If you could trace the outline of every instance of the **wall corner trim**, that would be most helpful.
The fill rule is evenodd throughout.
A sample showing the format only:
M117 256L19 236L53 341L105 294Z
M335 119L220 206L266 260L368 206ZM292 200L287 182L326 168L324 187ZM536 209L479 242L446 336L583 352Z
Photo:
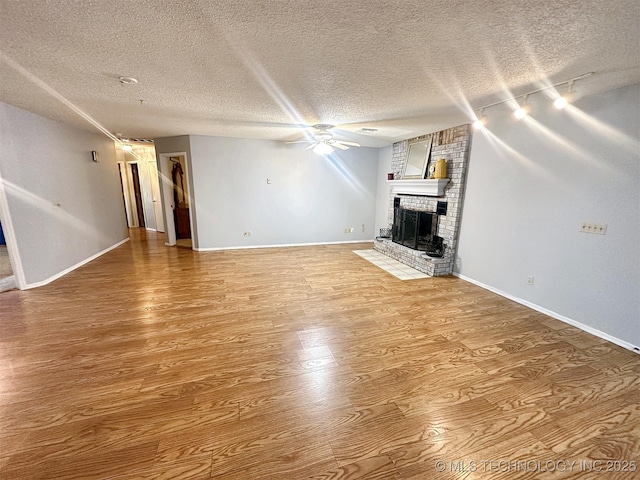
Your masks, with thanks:
M128 237L123 240L107 248L68 268L42 281L26 284L22 290L40 287L48 284L84 265L120 246L129 241L131 239Z
M515 302L575 327L581 330L591 334L629 350L640 355L640 348L625 341L582 323L554 312L538 305L519 298L471 278L458 273L454 271L453 275L463 280L490 291Z

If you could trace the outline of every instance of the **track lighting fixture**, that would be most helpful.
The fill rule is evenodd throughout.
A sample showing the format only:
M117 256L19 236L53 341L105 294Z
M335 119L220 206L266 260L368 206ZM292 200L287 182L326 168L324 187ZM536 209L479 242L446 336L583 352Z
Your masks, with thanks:
M514 110L513 114L516 119L520 120L527 116L529 112L528 97L533 94L564 85L568 85L566 93L562 96L558 95L553 102L554 107L560 110L565 108L571 100L572 96L572 89L575 82L593 74L593 72L589 72L568 80L551 85L546 87L531 91L517 97L512 97L480 107L480 113L472 124L475 129L482 129L487 123L487 118L484 113L485 109L505 103L510 103L514 102L517 104L517 98L524 98L523 102Z

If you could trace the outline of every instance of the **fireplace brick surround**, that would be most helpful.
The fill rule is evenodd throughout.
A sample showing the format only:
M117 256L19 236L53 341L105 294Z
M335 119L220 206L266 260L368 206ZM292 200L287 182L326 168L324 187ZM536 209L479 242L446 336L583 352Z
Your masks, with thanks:
M431 161L443 158L447 160L447 177L451 179L445 188L443 196L436 197L417 195L390 195L388 214L388 225L393 224L394 198L401 197L401 207L417 210L435 212L438 200L447 202L447 214L439 218L437 235L442 236L447 247L442 258L427 257L424 252L415 250L395 243L388 239L381 239L375 242L374 249L384 254L431 276L439 276L452 274L455 263L458 237L460 225L462 205L471 140L471 131L469 123L434 133L432 137ZM392 168L395 178L401 178L405 162L407 161L408 145L426 137L422 136L394 143L392 153Z

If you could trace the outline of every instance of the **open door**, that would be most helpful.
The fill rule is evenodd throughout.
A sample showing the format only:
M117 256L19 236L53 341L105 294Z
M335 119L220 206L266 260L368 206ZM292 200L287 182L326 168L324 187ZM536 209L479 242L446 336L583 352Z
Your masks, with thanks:
M190 203L191 199L188 180L189 172L186 152L177 152L175 153L160 153L157 157L157 166L160 173L160 192L164 214L164 221L166 240L166 244L170 246L178 246L192 249L197 242L193 237L194 233L192 224L193 220Z
M163 216L160 190L159 185L159 179L157 162L154 160L148 162L151 191L153 211L156 224L156 231L165 233L164 219Z
M142 191L140 183L140 178L138 168L138 164L131 162L129 164L131 176L131 185L132 185L135 202L135 209L134 213L136 216L137 222L137 226L141 227L145 227L145 220L143 204L142 197Z
M186 182L183 164L180 157L170 157L172 172L173 194L174 216L174 222L176 239L191 239L188 197L185 186Z

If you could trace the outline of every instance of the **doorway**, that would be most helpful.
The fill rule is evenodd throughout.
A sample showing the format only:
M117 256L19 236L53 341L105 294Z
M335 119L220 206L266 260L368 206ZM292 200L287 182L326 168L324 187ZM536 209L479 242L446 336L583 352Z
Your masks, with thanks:
M142 192L140 184L140 178L137 163L130 163L129 165L131 173L132 185L135 201L135 213L137 221L137 225L140 227L145 227L145 221L144 212L142 204Z
M173 187L174 223L176 238L177 241L191 239L190 221L188 197L186 189L186 185L184 167L184 160L180 157L170 157L171 167L171 175ZM177 244L182 243L186 245L187 242L177 242Z
M189 179L189 166L186 152L178 152L174 153L161 153L157 156L161 190L160 189L164 213L164 222L166 237L166 244L170 246L177 246L192 249L197 247L197 232L194 228L195 221L192 210Z
M13 289L17 287L15 276L11 264L11 260L9 256L9 250L7 246L2 227L2 223L0 221L0 292L1 292Z
M147 143L116 144L116 152L122 189L124 206L126 213L128 228L142 227L148 230L153 230L164 233L165 225L162 209L162 201L160 193L158 169L155 153L155 145Z

